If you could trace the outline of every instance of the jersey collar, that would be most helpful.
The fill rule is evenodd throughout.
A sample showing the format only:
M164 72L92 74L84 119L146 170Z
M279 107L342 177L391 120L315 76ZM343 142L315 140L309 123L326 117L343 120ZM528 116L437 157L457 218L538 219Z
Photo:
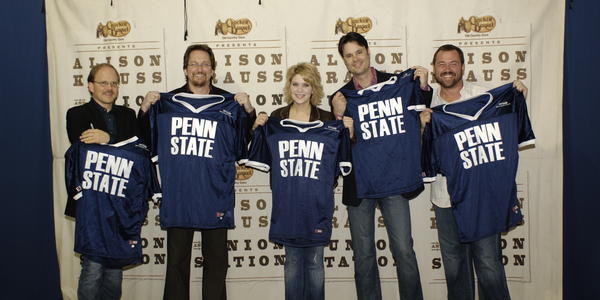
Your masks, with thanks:
M198 94L182 93L177 93L172 98L173 101L178 103L195 113L198 113L210 107L223 102L226 99L221 95L213 95L209 94L203 95ZM221 100L213 102L201 106L196 108L192 105L186 101L177 99L178 97L182 97L194 99L202 99L217 98Z
M472 121L477 120L483 111L491 104L493 100L493 96L488 92L476 96L456 101L454 101L450 103L444 104L442 108L445 113L459 117L465 119ZM484 96L487 95L488 97L488 101L473 115L463 114L450 111L446 110L449 106L465 102L477 97Z
M385 85L389 85L394 84L397 80L397 76L392 76L386 81L381 82L370 86L366 88L359 90L357 93L362 96L364 92L368 90L370 91L377 92L381 90Z
M304 133L305 132L311 129L318 128L323 126L323 122L319 120L310 122L306 122L289 119L284 119L280 121L280 125L283 127L288 127L296 129L300 132Z

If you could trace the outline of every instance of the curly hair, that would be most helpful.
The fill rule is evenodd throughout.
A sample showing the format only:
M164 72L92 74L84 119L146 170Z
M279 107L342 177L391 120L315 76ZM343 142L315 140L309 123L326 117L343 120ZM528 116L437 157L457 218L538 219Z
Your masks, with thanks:
M323 87L321 81L321 77L319 73L317 68L313 65L309 63L299 63L290 67L289 67L286 73L286 83L283 91L284 93L284 100L289 104L293 102L291 94L291 84L292 78L296 75L300 75L303 79L311 85L312 89L312 94L310 100L311 105L318 106L321 102L321 100L324 96L324 92Z

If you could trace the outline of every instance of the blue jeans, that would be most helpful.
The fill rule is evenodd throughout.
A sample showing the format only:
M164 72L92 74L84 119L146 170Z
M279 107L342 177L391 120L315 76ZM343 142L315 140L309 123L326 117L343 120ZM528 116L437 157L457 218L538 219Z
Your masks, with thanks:
M493 235L474 242L460 244L457 224L451 208L441 208L434 205L438 233L447 286L449 300L475 300L475 288L473 270L473 265L478 279L478 292L480 300L510 300L505 273L501 260L500 234Z
M384 219L389 240L390 249L396 264L396 269L401 300L419 300L423 298L419 272L416 257L413 248L413 241L411 233L411 225L409 201L400 195L377 199L363 199L358 207L348 206L348 212L354 257L355 279L358 300L382 299L375 244L374 235L375 226L374 222L376 206L379 205Z
M117 300L121 298L122 268L108 268L99 263L93 261L82 254L81 261L82 268L77 290L78 298L80 300Z
M324 246L301 248L299 247L285 246L285 255L286 255L284 268L285 282L285 300L324 300L324 263L323 259L324 253Z

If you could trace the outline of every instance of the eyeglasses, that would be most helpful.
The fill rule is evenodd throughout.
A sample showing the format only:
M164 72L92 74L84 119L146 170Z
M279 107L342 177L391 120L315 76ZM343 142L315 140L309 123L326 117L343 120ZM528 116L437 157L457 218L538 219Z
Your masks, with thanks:
M103 87L105 87L105 88L110 86L111 87L119 87L119 82L110 82L106 81L98 82L94 81L94 83L98 84Z
M191 63L187 65L189 66L187 67L196 68L201 68L205 69L210 68L213 66L209 63Z

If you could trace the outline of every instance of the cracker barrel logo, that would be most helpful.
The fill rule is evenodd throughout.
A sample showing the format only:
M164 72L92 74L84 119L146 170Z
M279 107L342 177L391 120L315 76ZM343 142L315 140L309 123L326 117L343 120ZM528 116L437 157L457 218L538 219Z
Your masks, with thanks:
M119 21L115 22L111 21L108 21L105 26L101 23L98 24L96 34L97 38L103 37L105 38L110 36L113 37L123 37L127 35L131 30L131 24L127 21Z
M360 17L354 18L350 17L343 21L339 18L336 22L335 29L335 34L341 33L345 34L349 32L354 32L362 34L366 33L372 29L373 23L369 17Z
M243 166L236 166L236 180L246 180L252 177L253 173L253 169Z
M484 16L480 17L472 16L465 20L462 16L460 20L459 20L457 32L459 33L463 32L470 33L470 32L485 33L492 31L496 25L496 19L492 16Z
M249 19L245 18L236 20L229 17L225 22L218 20L215 26L215 36L220 35L218 34L225 35L229 34L238 35L246 35L251 31L252 27L252 23Z

